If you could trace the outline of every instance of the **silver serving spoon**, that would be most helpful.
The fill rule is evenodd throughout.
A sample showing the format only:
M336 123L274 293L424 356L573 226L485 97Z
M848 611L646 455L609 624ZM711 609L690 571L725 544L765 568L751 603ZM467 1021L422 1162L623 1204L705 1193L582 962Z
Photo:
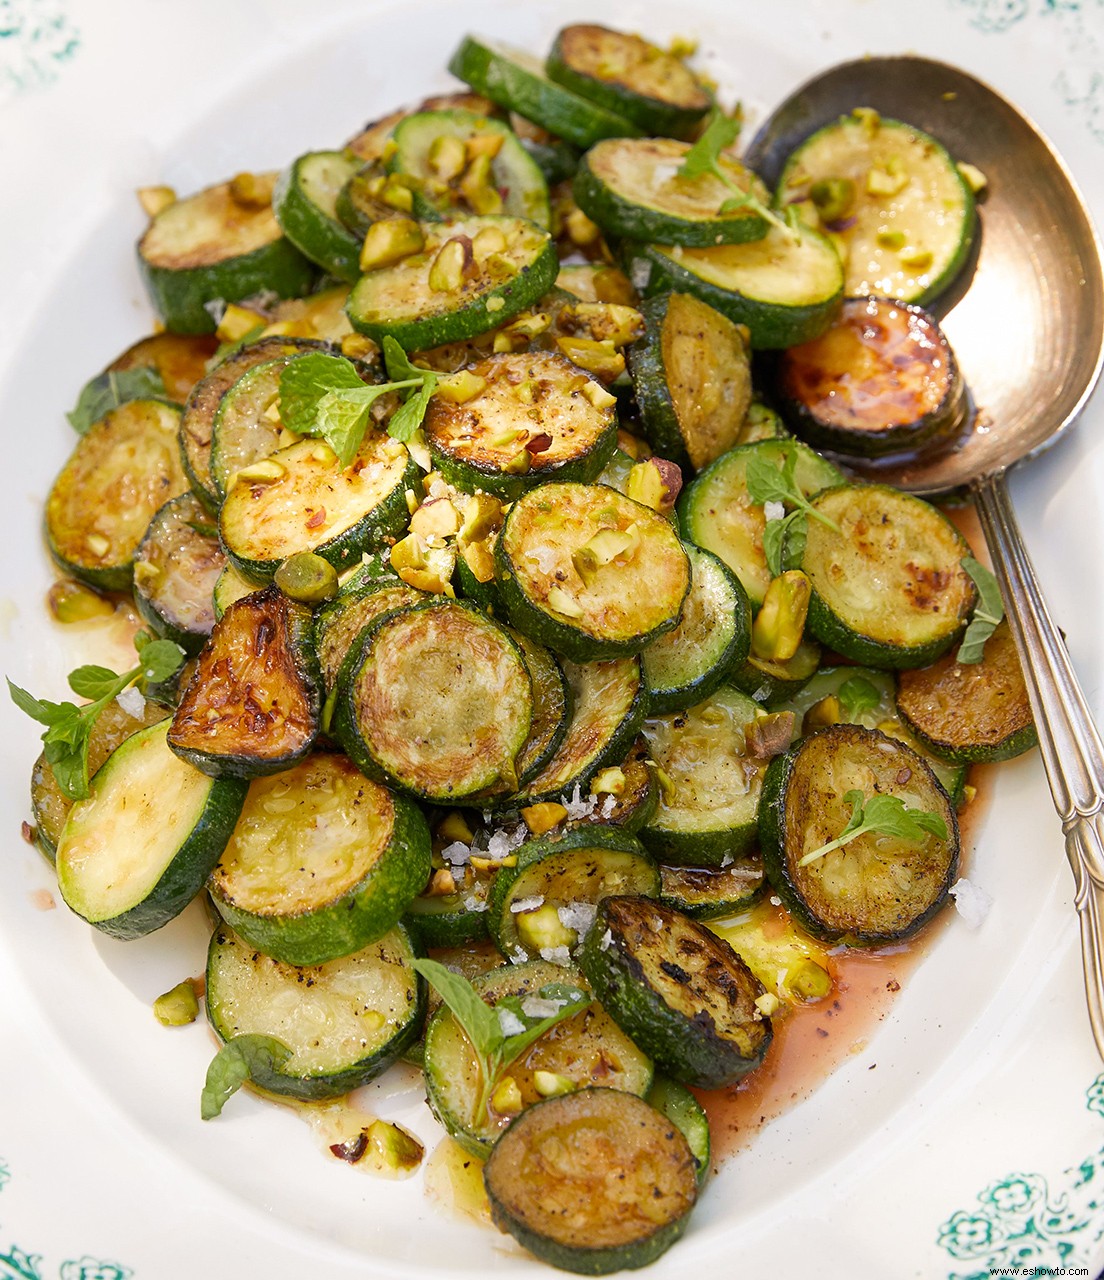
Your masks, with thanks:
M1081 195L1058 155L1034 125L995 91L955 67L917 57L872 57L837 66L810 80L787 99L760 128L744 159L773 186L790 151L817 128L861 105L912 124L937 137L956 158L980 167L988 180L976 268L951 295L934 303L979 411L976 425L959 446L941 455L878 470L878 478L922 495L967 486L975 500L1023 667L1047 775L1075 879L1089 1015L1096 1046L1104 1058L1104 747L1035 577L1013 511L1005 479L1007 468L1040 452L1077 418L1098 380L1104 356L1104 304L1100 247Z

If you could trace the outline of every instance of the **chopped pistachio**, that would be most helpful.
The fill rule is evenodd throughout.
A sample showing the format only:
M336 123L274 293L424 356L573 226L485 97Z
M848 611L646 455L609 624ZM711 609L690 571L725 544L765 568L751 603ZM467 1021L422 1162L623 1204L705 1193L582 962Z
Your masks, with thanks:
M446 498L429 500L420 506L412 516L410 523L410 530L423 538L434 536L445 538L456 535L460 526L460 518L455 506Z
M468 158L464 142L456 136L447 134L439 134L431 143L426 157L429 169L437 178L446 183L460 176L466 166Z
M169 991L161 995L154 1001L153 1008L154 1015L159 1023L164 1026L178 1026L187 1025L194 1022L198 1014L199 1005L195 986L191 980L184 980Z
M915 270L926 270L933 262L933 253L929 250L925 250L914 247L907 247L899 252L899 258L902 264Z
M963 807L968 806L973 803L977 794L977 787L968 783L963 786L962 801Z
M446 293L459 291L463 285L466 268L471 258L471 242L465 237L453 237L444 242L431 265L428 276L429 287L434 291Z
M65 579L52 584L47 595L47 605L58 622L68 624L100 617L108 617L114 614L115 608L112 602L91 588L70 579Z
M638 549L640 542L639 532L634 526L633 530L602 529L572 554L572 562L581 579L589 585L600 568L608 565L621 556L630 557Z
M311 450L309 456L315 461L324 465L332 465L337 459L337 455L333 448L325 440L317 441Z
M466 152L469 159L474 159L481 156L486 156L492 159L497 156L505 141L505 134L487 131L474 134L465 141Z
M673 508L681 486L681 472L677 465L661 458L649 457L630 468L626 481L626 492L627 496L662 514L668 514Z
M483 216L501 214L503 207L503 200L495 184L492 169L492 157L485 152L474 157L459 183L461 194L476 214Z
M518 857L514 853L502 858L494 858L473 854L470 860L470 864L476 871L493 871L505 866L516 866Z
M964 162L960 162L955 167L974 195L979 194L988 184L987 177L982 170L971 164Z
M787 970L784 980L784 987L801 1001L810 1002L825 998L832 990L832 980L830 974L811 957L797 962Z
M408 511L412 515L416 512L419 506L418 498L413 489L407 488L404 492L404 496Z
M147 560L137 560L134 565L133 578L135 585L139 587L148 587L162 578L164 572L161 567Z
M424 1147L415 1137L394 1123L376 1119L366 1130L368 1145L382 1165L396 1172L411 1172L419 1166L424 1156Z
M276 571L274 579L276 586L289 598L305 604L317 604L334 598L338 592L338 575L334 566L320 556L310 551L304 551L293 554L283 561Z
M256 208L263 208L271 203L276 178L276 174L258 174L250 172L243 172L236 175L229 184L229 194L236 203L245 207Z
M868 194L879 196L892 196L897 194L907 186L910 180L908 173L899 157L891 156L883 167L874 166L868 171L865 186Z
M590 783L590 793L596 795L607 794L618 796L623 794L627 783L623 770L619 767L613 767L602 770Z
M391 563L400 578L409 585L424 591L454 597L451 581L456 561L456 548L454 544L437 547L426 547L417 534L412 533L393 546L391 552Z
M612 340L604 340L600 341L568 335L556 337L556 342L560 352L579 367L607 381L612 381L625 371L625 359L623 353L616 348Z
M502 465L502 470L505 474L514 475L524 475L530 471L532 464L532 455L524 446Z
M473 255L478 263L491 255L505 253L509 247L505 234L498 226L484 227L472 240Z
M488 443L495 448L506 448L516 443L528 435L526 428L512 427L506 428L490 438Z
M535 951L563 946L571 947L577 942L577 936L574 930L567 927L560 921L557 909L552 903L546 903L535 910L518 913L516 919L518 933L522 940L530 949Z
M390 559L392 567L398 571L404 568L411 568L420 569L426 567L426 559L424 543L417 533L412 532L406 537L396 542L391 548Z
M443 376L438 379L435 395L448 403L457 404L465 403L480 394L487 387L487 380L469 369L462 369L452 374Z
M854 207L856 192L853 180L846 178L826 178L814 182L810 189L810 196L821 219L825 222L832 222L846 217Z
M568 333L584 333L592 339L598 341L611 341L617 348L633 342L643 334L645 325L642 314L635 307L603 302L580 302L564 305L559 312L559 323Z
M751 759L760 760L768 760L786 751L792 743L795 729L795 713L791 711L783 711L762 715L745 727L746 752Z
M548 591L547 602L549 607L555 612L565 617L572 618L580 618L584 616L584 611L561 587L555 586Z
M361 333L352 333L342 336L340 343L340 349L343 355L350 359L373 360L379 355L379 346L371 339Z
M462 523L459 533L460 542L481 540L500 526L503 516L503 504L496 498L486 493L478 493L472 496L464 510Z
M365 272L391 265L424 249L424 235L418 223L409 218L397 217L375 222L369 228L362 247L359 261L360 269Z
M317 337L317 331L307 318L295 321L287 320L278 321L265 325L258 336L262 338L275 336L280 337Z
M137 192L138 199L145 213L152 219L176 202L177 196L173 187L165 185L158 185L139 188Z
M532 835L537 836L543 835L564 821L568 816L566 807L556 802L543 802L521 809L521 815Z
M406 214L412 213L414 204L413 191L402 179L400 175L390 175L384 183L379 195L382 202Z
M461 842L470 845L474 837L474 833L465 815L457 810L453 810L444 817L437 827L436 833L439 838L450 843Z
M111 545L109 539L104 535L97 533L91 533L85 538L85 543L89 551L98 558L102 558L109 553Z
M657 763L649 760L645 762L651 770L660 789L662 802L669 805L674 804L677 798L677 788L668 773Z
M499 295L495 295L487 299L485 306L485 310L489 313L494 313L501 310L505 307L505 299Z
M534 1072L533 1081L536 1091L544 1098L558 1096L575 1091L578 1086L573 1080L557 1073L545 1070L538 1070Z
M485 541L463 543L459 549L459 554L478 583L485 584L494 580L494 559L492 551Z
M802 639L812 586L807 576L801 570L790 570L773 579L765 594L762 606L753 624L751 650L755 657L776 662L787 661L794 656Z
M262 414L263 419L275 424L281 422L279 398L273 398Z
M817 729L828 727L842 722L843 717L841 704L837 695L828 695L815 703L805 712L802 723L802 734L807 734Z
M868 131L872 133L878 129L881 122L881 118L877 110L867 107L858 107L853 109L851 113L852 117L864 125Z
M770 992L765 992L754 1001L755 1005L760 1014L765 1017L769 1017L775 1014L781 1005L781 1002L776 995Z
M576 207L570 210L565 219L565 229L571 242L578 247L587 247L596 243L601 238L601 228L594 222L580 209Z
M901 249L905 243L906 238L904 230L881 227L876 234L877 243L882 247L895 250Z
M410 456L421 470L428 473L432 470L432 461L422 428L420 426L411 438L406 441L406 449Z
M521 1111L524 1105L520 1089L515 1079L508 1075L502 1077L498 1083L491 1097L491 1105L496 1112L503 1115L510 1114L515 1114Z
M226 307L218 324L216 334L221 342L237 342L264 320L258 313L231 302Z
M440 868L434 872L427 887L422 896L429 897L450 895L456 892L457 886L452 871L447 868Z

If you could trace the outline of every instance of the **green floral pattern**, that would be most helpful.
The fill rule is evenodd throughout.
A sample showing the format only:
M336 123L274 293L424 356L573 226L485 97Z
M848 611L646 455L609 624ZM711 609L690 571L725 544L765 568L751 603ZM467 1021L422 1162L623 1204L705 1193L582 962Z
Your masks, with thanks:
M938 1244L957 1262L967 1266L950 1272L947 1280L989 1280L997 1268L1057 1268L1089 1263L1095 1246L1104 1237L1104 1147L1064 1174L1065 1189L1053 1189L1041 1174L1013 1173L991 1184L977 1196L978 1208L954 1213L939 1229ZM1087 1109L1104 1116L1104 1074L1099 1075L1087 1092Z

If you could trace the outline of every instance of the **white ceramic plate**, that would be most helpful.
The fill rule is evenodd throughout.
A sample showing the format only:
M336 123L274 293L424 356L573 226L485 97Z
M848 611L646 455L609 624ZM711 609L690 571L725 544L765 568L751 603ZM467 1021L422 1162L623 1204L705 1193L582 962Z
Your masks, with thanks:
M1099 214L1104 207L1104 25L1092 0L936 0L921 12L871 0L773 5L696 0L684 4L437 2L228 5L210 1L98 0L95 10L61 0L6 0L0 7L0 264L5 318L0 335L0 425L7 450L0 480L7 526L0 622L0 670L43 696L64 696L64 672L85 657L45 615L41 600L51 575L38 533L43 496L73 442L63 416L85 379L150 327L131 249L143 223L132 188L162 181L187 191L244 168L278 167L304 149L336 144L366 119L449 84L443 65L464 30L492 33L540 51L563 22L588 18L662 37L695 34L726 102L741 96L755 119L818 67L867 52L916 51L959 63L1018 101L1057 142ZM1004 766L965 869L995 900L979 931L950 919L886 1017L824 1086L769 1127L708 1188L686 1239L650 1271L657 1279L698 1273L856 1278L985 1276L992 1265L1061 1265L1094 1276L1104 1260L1104 1084L1083 1011L1069 872L1037 758ZM19 837L36 730L4 704L0 776L5 834L0 857L0 1280L179 1280L205 1273L285 1279L547 1273L505 1239L434 1208L416 1180L395 1184L365 1177L325 1157L294 1115L241 1094L215 1124L199 1121L198 1094L212 1046L203 1025L167 1032L149 1014L153 997L201 967L206 931L197 910L138 944L111 943L50 901L50 870ZM1094 404L1077 432L1013 483L1024 529L1091 700L1102 713L1104 403ZM419 1090L382 1086L378 1109L436 1139Z

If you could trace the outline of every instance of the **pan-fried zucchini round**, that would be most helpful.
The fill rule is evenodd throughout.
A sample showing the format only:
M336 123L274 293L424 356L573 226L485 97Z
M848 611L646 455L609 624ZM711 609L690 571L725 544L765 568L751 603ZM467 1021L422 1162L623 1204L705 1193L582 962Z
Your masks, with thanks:
M264 585L243 576L232 563L228 562L218 576L213 589L213 605L216 620L220 619L232 603L259 590Z
M592 220L612 235L647 242L695 247L760 240L768 232L769 222L761 213L746 205L722 213L722 207L733 199L733 189L710 172L693 178L678 175L690 146L661 136L641 139L622 138L599 141L581 160L572 185L576 203ZM765 207L771 198L762 182L740 163L723 156L717 162L735 186L754 195Z
M740 667L734 669L728 677L729 683L753 699L764 708L773 709L783 702L794 697L816 674L822 657L821 645L804 635L790 659L780 660L759 657L751 652Z
M321 752L276 775L252 781L240 818L207 884L218 913L250 944L279 961L312 966L356 951L388 933L426 883L431 871L429 829L417 805L368 779L344 756Z
M812 586L807 619L807 629L829 648L854 661L885 669L927 666L951 647L963 632L976 600L976 588L960 562L971 554L965 539L940 511L923 500L885 485L860 485L829 488L812 499L814 508L837 525L839 533L817 519L808 519L802 567Z
M170 331L185 334L214 333L218 317L208 305L237 301L265 291L286 299L308 293L317 270L284 235L267 199L246 197L236 181L212 186L186 199L176 201L155 216L138 244L139 265L152 304ZM259 188L275 175L259 175L253 185Z
M678 245L649 244L626 247L630 275L648 297L671 291L690 293L749 330L751 348L783 348L812 339L824 331L833 320L843 296L843 268L830 240L800 222L792 228L772 226L765 236L754 242L688 249Z
M211 775L251 778L285 770L308 754L319 731L322 698L321 681L311 641L311 610L290 600L273 586L232 603L215 626L174 716L169 734L169 745L185 760Z
M339 681L334 728L350 757L368 775L430 802L451 803L493 789L512 793L517 788L517 758L529 735L533 702L530 678L520 650L506 630L471 606L441 598L429 603L405 608L376 619L350 654Z
M949 344L932 316L920 308L888 299L872 297L845 301L839 317L821 337L781 353L775 379L781 406L794 432L815 446L853 457L878 457L923 446L951 437L964 422L967 409L965 387Z
M327 349L322 344L311 339L270 336L248 344L229 354L195 385L185 404L180 423L180 444L184 467L193 491L210 511L217 511L221 501L221 496L211 475L211 450L215 417L223 396L250 368L279 357Z
M662 1255L683 1233L697 1196L696 1162L680 1126L643 1101L611 1088L591 1088L549 1099L525 1112L496 1145L483 1171L493 1221L539 1259L563 1270L589 1275L602 1275L646 1266Z
M338 195L359 167L355 160L338 151L317 151L300 156L279 176L273 193L272 210L285 235L308 258L336 278L352 283L358 278L361 242L338 218L336 204Z
M649 701L649 714L656 715L687 707L708 698L747 657L750 645L751 613L746 593L735 575L712 553L686 543L686 552L691 564L691 587L684 601L678 627L650 643L641 653L641 665Z
M560 663L550 651L511 628L510 634L520 650L530 678L533 702L532 718L529 734L517 758L518 779L523 784L536 777L552 759L563 743L571 720L572 700L571 689Z
M154 370L162 380L165 397L175 403L184 404L194 387L206 374L206 366L217 350L218 340L212 335L181 335L165 331L149 336L133 344L110 364L98 378L107 381L111 374L147 368Z
M692 1092L684 1086L658 1072L646 1097L646 1101L679 1128L686 1140L694 1158L699 1188L703 1186L708 1177L711 1157L711 1138L707 1114Z
M602 485L550 484L528 492L511 506L496 547L496 574L511 622L519 629L564 656L580 662L638 653L652 640L675 627L691 580L688 558L669 522L652 510Z
M92 779L88 798L72 806L58 842L55 862L62 899L76 914L111 936L125 940L140 937L159 929L180 913L200 891L234 827L245 796L246 783L233 779L211 779L180 758L165 745L169 723L166 719L126 738Z
M541 1100L535 1073L543 1072L564 1078L577 1088L600 1082L628 1094L644 1095L653 1079L652 1063L598 1005L594 1005L559 1023L506 1071L517 1090L512 1108L497 1109L493 1095L484 1113L477 1115L482 1082L479 1065L467 1037L448 1008L440 1007L427 1024L424 1056L427 1094L431 1109L453 1138L469 1153L484 1159L517 1115L516 1097L525 1109ZM472 981L475 992L493 1007L512 997L520 1001L523 1012L528 1000L562 1000L564 987L586 992L588 988L581 974L571 966L537 960L495 968Z
M219 402L212 424L209 468L212 482L220 500L224 500L238 471L268 457L279 448L282 425L274 409L278 408L281 375L288 364L302 356L303 352L288 352L247 369L236 382L225 391Z
M728 943L700 924L667 905L642 897L622 896L602 900L579 955L579 963L593 990L615 1021L669 1076L685 1084L708 1089L730 1086L762 1062L772 1041L772 1025L755 1004L765 990Z
M749 352L737 325L712 307L689 294L669 293L648 300L641 308L646 324L645 337L631 345L626 355L645 434L657 454L699 471L740 441L752 394Z
M817 203L819 184L831 183L846 194L826 224L841 238L845 251L847 296L879 295L922 304L940 294L953 280L968 259L977 223L974 196L952 158L934 138L907 124L879 118L875 112L861 108L814 133L789 158L781 176L776 199L780 206L809 199Z
M79 440L50 490L45 511L47 542L54 559L67 572L92 585L109 590L124 590L130 586L136 550L157 511L170 499L186 492L188 486L179 459L176 439L181 409L164 401L145 399L126 402L95 423Z
M875 730L841 724L814 732L772 762L764 782L760 824L762 859L772 887L801 926L815 937L854 946L880 946L910 936L928 922L944 903L958 868L959 836L954 807L925 761L906 745ZM800 861L808 854L839 838L853 815L847 793L857 789L867 803L873 795L894 796L908 808L934 814L945 823L946 837L928 831L918 840L867 831L803 866Z
M215 621L214 589L227 561L219 543L213 518L193 494L186 493L170 500L155 514L136 552L134 567L134 599L140 615L157 633L178 643L190 654L197 654L210 634Z
M421 483L421 472L403 445L380 432L368 432L351 466L344 468L327 442L307 437L236 473L219 513L220 536L230 559L244 575L260 579L270 578L285 559L301 550L315 552L340 571L351 566L367 551L373 551L404 531L410 518L405 493Z
M293 1052L282 1066L255 1070L251 1083L266 1091L309 1101L341 1096L376 1078L417 1039L425 1015L426 987L412 966L418 950L401 924L353 954L305 968L278 961L258 951L224 924L215 929L208 950L205 1003L210 1024L222 1042L244 1034L276 1038Z
M494 872L479 870L469 865L451 869L456 887L452 892L438 892L432 881L409 905L404 916L404 922L415 938L427 948L457 947L487 939L487 901Z
M658 803L658 790L653 782L652 771L647 762L649 757L647 742L642 736L638 736L626 756L593 778L593 786L614 788L590 792L595 802L593 810L578 818L568 818L565 823L568 829L585 824L614 826L627 834L635 835L652 818Z
M761 895L765 881L761 860L756 853L749 853L723 868L660 865L661 900L684 915L700 920L720 919L738 914L752 905Z
M438 395L431 398L423 426L435 467L451 482L465 491L480 489L510 500L546 480L593 482L616 448L615 398L598 381L558 353L534 351L526 353L493 355L467 366L465 373L474 387L483 384L471 397L458 404Z
M1018 654L1007 622L1002 622L986 642L980 663L962 664L949 652L930 667L900 672L897 677L896 708L907 726L928 750L941 760L956 764L987 763L1010 759L1033 748L1038 740Z
M472 217L422 224L424 249L397 262L366 272L352 289L345 309L355 330L378 340L389 334L407 350L422 350L470 338L497 327L540 298L553 285L558 268L555 245L548 233L527 220L507 217ZM458 279L439 280L432 270L449 243L460 245L461 274ZM481 232L491 233L478 244L488 246L483 257L476 256L476 242ZM464 274L468 251L472 254L469 271Z
M431 597L415 588L396 580L368 584L358 589L340 595L317 612L314 624L314 642L324 683L328 692L335 688L345 659L360 633L373 621L384 613L402 607L427 602Z

